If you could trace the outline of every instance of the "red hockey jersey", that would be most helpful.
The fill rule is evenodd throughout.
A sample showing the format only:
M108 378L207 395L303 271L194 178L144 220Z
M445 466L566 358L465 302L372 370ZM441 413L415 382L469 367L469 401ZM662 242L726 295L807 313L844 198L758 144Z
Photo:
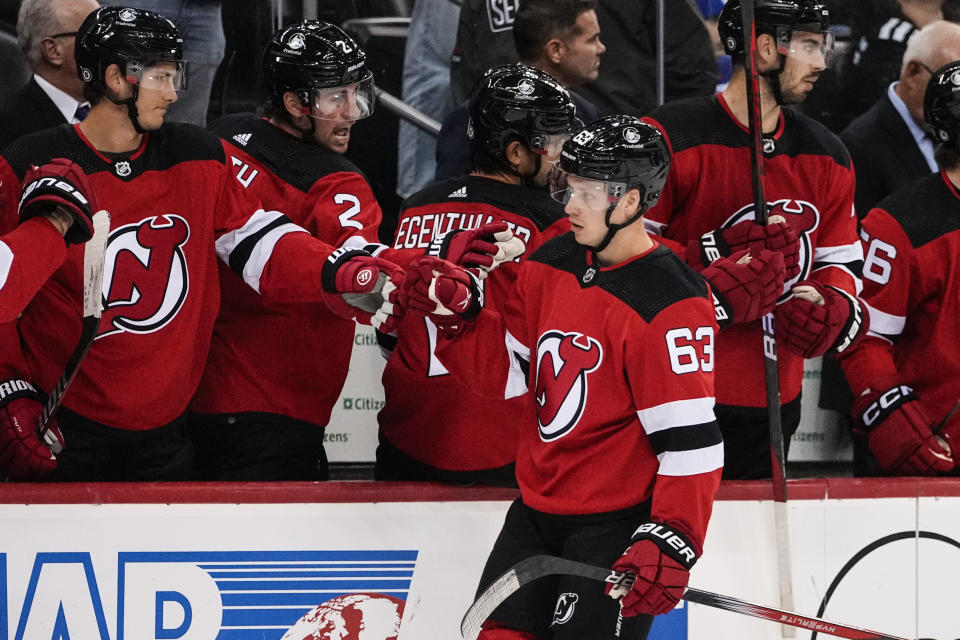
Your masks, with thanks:
M184 413L202 374L219 301L217 257L226 263L253 288L276 299L316 302L322 300L321 267L333 248L312 238L278 211L267 211L240 186L230 160L232 150L217 138L193 125L169 124L144 136L141 145L131 153L105 155L88 144L79 128L66 125L22 138L4 150L0 165L0 233L15 226L21 180L29 165L43 163L55 157L69 157L85 169L100 206L112 214L103 285L104 307L98 335L64 401L64 406L88 419L119 429L144 430L166 425ZM82 295L82 246L73 246L63 264L26 307L18 326L4 325L0 342L0 375L26 378L43 389L51 389L79 338Z
M800 275L785 285L786 292L799 280L812 279L858 294L863 251L858 241L853 201L854 175L849 155L840 140L815 121L795 111L784 108L776 133L764 138L764 186L770 215L781 215L801 236ZM648 230L683 245L711 230L754 219L749 130L738 122L719 95L676 101L658 108L646 120L662 130L671 146L673 157L667 182L658 204L644 215ZM718 359L716 390L718 404L746 407L766 407L761 329L759 320L727 327L717 339ZM782 402L793 401L801 391L804 358L782 347L778 351Z
M529 419L521 425L521 439L516 468L523 501L532 508L554 514L591 514L628 508L652 498L652 517L678 525L702 545L723 463L723 444L714 415L713 371L717 325L708 285L671 251L659 245L628 262L597 270L589 269L588 251L567 234L546 243L523 264L505 315L487 307L470 327L469 340L442 340L437 352L443 364L484 392L507 397L525 395ZM487 412L487 423L497 422L501 416Z
M190 410L203 414L254 412L276 414L319 425L326 425L347 376L353 343L355 322L337 317L322 303L278 304L253 291L226 265L220 264L222 304L213 335L208 363ZM292 221L329 245L376 249L381 210L365 178L349 160L325 148L295 139L264 119L249 113L223 117L210 125L211 131L237 146L228 154L238 184L269 208L281 209Z
M930 419L940 421L960 399L960 343L957 339L957 329L960 324L960 194L944 172L918 179L884 199L863 219L861 233L866 255L863 271L864 288L863 297L870 315L870 328L867 335L841 362L855 396L869 388L876 394L903 383L913 388Z
M39 218L35 218L27 221L5 236L0 239L0 322L8 322L16 319L38 290L63 262L66 257L66 246L62 236L49 221Z
M386 403L378 415L381 436L410 457L435 468L451 471L473 471L497 469L515 461L519 432L518 425L524 422L525 403L520 399L502 399L495 403L475 392L472 385L461 383L444 368L434 354L437 337L436 326L422 314L408 313L399 324L396 342L383 374ZM393 249L416 250L421 255L437 235L452 229L478 227L488 222L505 221L526 245L524 259L546 240L570 229L561 205L542 191L476 176L467 176L447 180L431 185L407 199L402 206ZM520 262L512 262L499 265L484 281L487 304L499 310L512 295Z

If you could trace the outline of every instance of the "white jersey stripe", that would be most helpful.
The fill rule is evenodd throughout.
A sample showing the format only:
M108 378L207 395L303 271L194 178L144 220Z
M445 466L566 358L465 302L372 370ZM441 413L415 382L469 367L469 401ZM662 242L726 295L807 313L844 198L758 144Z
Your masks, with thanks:
M890 336L899 336L903 331L905 327L906 317L886 313L875 308L863 301L869 313L869 335L883 334L879 337Z
M504 399L508 399L519 396L524 395L528 390L527 378L520 365L521 357L529 363L530 357L530 351L529 347L525 346L508 331L506 331L505 338L505 343L508 354L510 366L507 377L506 387L504 393Z
M851 244L838 246L819 246L814 249L814 263L830 263L840 265L851 263L864 260L863 249L859 241Z
M0 290L5 285L11 268L14 257L13 253L9 246L1 241L0 242Z
M245 282L259 293L259 282L266 264L270 257L274 247L281 237L289 233L302 232L306 233L306 230L292 223L284 223L271 230L258 240L242 268L242 276ZM221 261L230 266L230 254L244 239L259 232L285 214L274 210L269 212L259 209L246 222L243 227L223 234L216 241L216 252Z
M724 455L723 442L707 447L698 449L681 451L668 451L658 455L659 466L658 474L665 476L687 476L710 472L722 467L724 462Z
M636 411L646 433L650 434L667 429L708 423L716 421L713 409L715 404L714 397L698 398L669 402L646 409Z

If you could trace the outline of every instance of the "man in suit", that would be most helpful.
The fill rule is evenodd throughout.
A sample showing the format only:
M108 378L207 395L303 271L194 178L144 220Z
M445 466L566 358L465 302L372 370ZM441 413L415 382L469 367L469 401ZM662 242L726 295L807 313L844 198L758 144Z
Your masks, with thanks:
M898 81L891 84L881 97L868 111L852 121L840 136L850 152L856 172L855 206L861 219L881 199L903 185L938 169L934 156L934 145L923 118L923 96L932 73L946 63L960 59L960 24L941 20L931 23L916 33L909 42L905 52Z
M83 82L78 76L74 56L74 42L77 30L85 17L100 6L96 0L23 0L18 14L17 33L19 42L33 73L29 81L5 100L0 108L0 148L25 134L65 123L76 123L82 120L90 108L83 95Z

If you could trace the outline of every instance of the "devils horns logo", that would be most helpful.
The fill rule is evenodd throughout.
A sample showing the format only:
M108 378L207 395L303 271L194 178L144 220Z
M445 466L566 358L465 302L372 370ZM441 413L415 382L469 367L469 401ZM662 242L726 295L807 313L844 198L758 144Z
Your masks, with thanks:
M188 270L183 248L191 234L185 218L174 215L149 217L137 223L119 227L110 234L106 255L103 287L104 303L98 338L120 332L149 333L156 331L171 321L182 307L188 291Z
M588 390L587 375L598 368L602 360L603 350L597 339L575 332L546 331L540 338L537 345L536 381L536 399L540 437L546 442L558 439L571 431L582 417L586 403Z

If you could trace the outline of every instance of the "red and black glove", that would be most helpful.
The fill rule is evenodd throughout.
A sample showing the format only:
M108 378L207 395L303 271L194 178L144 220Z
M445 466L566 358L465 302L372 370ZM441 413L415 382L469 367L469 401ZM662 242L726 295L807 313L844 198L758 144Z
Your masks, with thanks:
M756 250L749 260L743 261L748 254L747 250L739 252L732 256L717 259L700 273L710 283L713 294L718 324L722 327L735 323L751 321L761 317L774 309L776 301L783 289L785 271L782 254L766 250Z
M39 395L33 386L26 381L10 379L0 382L0 475L12 480L28 481L44 479L57 468L57 461L52 449L59 451L63 449L63 438L55 422L51 421L42 442L37 433L39 419L43 408Z
M40 166L31 166L24 177L24 186L19 206L19 213L21 220L44 215L58 208L70 215L73 221L64 236L67 245L83 243L90 239L93 233L92 218L97 209L87 177L81 167L72 161L60 157Z
M858 429L867 435L869 448L883 469L894 474L907 475L932 475L951 471L955 466L948 443L933 433L931 429L932 421L927 415L912 388L905 385L899 385L880 393L869 393L858 398L854 404L853 415L858 424Z
M632 543L612 567L615 571L628 572L636 577L632 588L621 598L621 612L623 616L630 617L642 614L657 615L671 611L680 600L688 584L690 570L700 555L700 550L678 529L659 522L642 524L632 536ZM617 585L607 584L606 593L618 598Z
M716 260L744 250L749 250L755 255L759 250L764 249L781 253L784 259L785 277L787 282L797 276L800 270L799 263L800 248L799 235L785 222L776 222L765 225L760 225L753 221L743 221L724 229L713 230L689 242L686 254L687 261L694 269L701 271Z
M404 271L394 263L372 256L364 251L339 249L332 253L323 266L322 275L324 301L333 312L341 317L374 326L378 330L388 334L395 330L400 309L395 308L399 288L403 281Z
M515 236L507 223L502 221L485 224L475 229L455 229L435 238L428 247L427 255L443 259L465 268L478 268L482 277L503 262L516 259L524 252L525 246L522 240Z
M813 288L823 299L823 304L818 304L794 295L775 310L775 331L778 342L782 342L785 347L806 358L813 358L829 353L840 353L846 350L865 330L867 324L865 311L857 298L839 289L810 280L800 281L796 286L807 286Z
M470 272L445 260L425 256L413 265L407 274L401 296L401 305L406 309L414 309L428 316L437 326L439 332L448 337L456 336L464 327L464 323L474 318L483 308L483 293L478 281Z

